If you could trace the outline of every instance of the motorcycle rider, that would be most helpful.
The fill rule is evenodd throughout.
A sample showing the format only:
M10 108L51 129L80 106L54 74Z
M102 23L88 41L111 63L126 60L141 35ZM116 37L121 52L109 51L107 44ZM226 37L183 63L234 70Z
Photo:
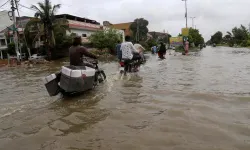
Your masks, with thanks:
M89 52L88 51L85 47L81 46L81 37L76 37L73 39L73 43L72 45L69 49L70 65L77 66L81 66L85 65L89 67L94 68L94 66L93 65L89 63L87 64L83 63L82 57L85 56L86 56L93 59L97 59L97 56Z
M132 43L131 41L130 43L130 36L126 36L125 39L125 43L124 41L121 45L122 55L122 59L127 60L137 60L141 59L140 55Z
M124 41L121 45L122 57L122 59L125 60L125 64L126 63L130 60L140 60L141 58L140 54L138 52L132 43L131 41L130 43L130 36L126 36L125 39L125 43ZM138 67L136 64L135 69L137 71L138 71ZM125 70L127 70L128 69L126 64L125 67L126 65Z

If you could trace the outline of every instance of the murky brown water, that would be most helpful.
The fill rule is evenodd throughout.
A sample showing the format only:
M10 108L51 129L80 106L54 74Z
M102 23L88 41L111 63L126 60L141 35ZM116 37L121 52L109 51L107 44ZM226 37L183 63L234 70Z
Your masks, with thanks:
M9 150L84 150L100 149L105 150L111 149L128 150L136 149L147 150L233 150L250 150L250 49L208 48L199 53L194 53L190 56L168 56L167 60L159 61L155 56L151 56L148 61L138 74L126 78L120 79L117 73L117 63L105 63L101 65L105 70L108 76L107 82L94 90L81 96L72 98L49 97L42 82L41 78L58 70L64 61L57 62L44 66L39 66L31 68L0 69L0 149Z

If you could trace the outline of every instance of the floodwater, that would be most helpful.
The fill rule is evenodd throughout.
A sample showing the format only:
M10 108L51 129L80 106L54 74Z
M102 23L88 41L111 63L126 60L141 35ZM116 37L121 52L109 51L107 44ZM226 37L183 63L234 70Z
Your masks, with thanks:
M49 97L42 81L42 77L59 70L60 66L68 63L63 60L46 65L27 68L14 68L10 69L2 68L0 72L0 149L7 150L93 150L99 149L104 150L228 150L250 150L250 49L237 49L221 47L207 47L200 52L192 53L188 56L176 55L169 55L166 60L161 61L150 54L148 61L141 69L139 73L120 78L117 63L113 62L100 64L108 76L107 81L94 90L77 97L72 98L59 96Z

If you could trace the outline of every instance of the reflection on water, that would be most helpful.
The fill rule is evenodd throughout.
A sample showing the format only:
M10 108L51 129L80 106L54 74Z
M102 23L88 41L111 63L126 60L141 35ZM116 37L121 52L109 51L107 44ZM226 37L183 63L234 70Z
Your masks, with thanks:
M161 61L150 54L148 60L139 73L123 77L118 74L118 67L116 62L102 63L101 67L105 70L108 77L106 82L93 90L75 97L63 97L59 95L55 97L49 97L42 82L41 78L60 69L61 65L67 64L67 60L60 60L47 65L23 68L4 68L0 70L0 149L48 149L65 150L102 149L164 149L182 150L186 149L199 150L250 150L250 95L249 91L250 77L250 68L249 49L236 49L220 47L213 48L208 47L200 52L192 53L188 56L180 56L168 55L166 60Z

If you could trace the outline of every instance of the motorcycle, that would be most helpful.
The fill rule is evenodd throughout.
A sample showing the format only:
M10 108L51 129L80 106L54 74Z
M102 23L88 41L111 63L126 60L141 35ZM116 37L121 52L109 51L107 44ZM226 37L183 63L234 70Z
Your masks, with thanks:
M138 68L141 67L139 66L145 62L146 61L140 60L135 60L123 59L119 62L120 66L120 74L122 74L126 75L128 73L137 72L139 71Z
M99 69L98 65L98 61L94 61L96 62L89 62L89 64L83 63L87 65L79 66L62 66L61 71L57 73L52 74L44 78L45 86L50 96L55 96L59 94L60 93L64 95L71 95L84 92L90 90L94 88L100 83L104 82L106 79L106 75L102 69Z

